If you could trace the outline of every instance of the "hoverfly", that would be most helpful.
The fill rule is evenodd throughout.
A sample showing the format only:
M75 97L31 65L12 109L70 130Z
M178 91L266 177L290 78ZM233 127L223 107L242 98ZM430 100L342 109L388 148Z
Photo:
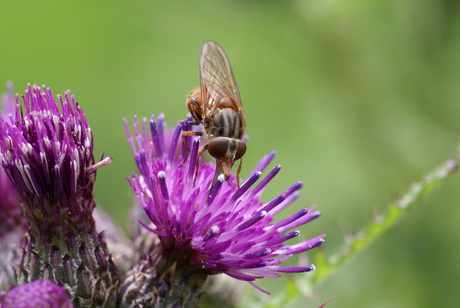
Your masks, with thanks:
M199 58L200 76L200 87L193 90L187 95L186 104L193 118L192 125L202 125L201 132L183 132L183 135L204 135L209 141L198 151L200 156L207 150L212 157L216 159L216 171L213 184L219 175L223 173L225 181L229 177L231 169L236 160L240 160L236 178L239 186L239 173L241 169L241 157L246 153L246 144L242 140L245 131L246 125L244 112L236 82L228 59L223 49L216 42L208 41L202 45ZM195 180L198 169L198 164L195 173Z

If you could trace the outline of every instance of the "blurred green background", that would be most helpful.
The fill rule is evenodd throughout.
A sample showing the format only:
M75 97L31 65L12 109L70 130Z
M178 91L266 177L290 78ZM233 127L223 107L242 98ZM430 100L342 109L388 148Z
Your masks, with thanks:
M185 95L198 84L198 54L200 46L206 40L215 40L225 49L232 63L246 112L249 141L242 174L247 174L261 157L273 149L278 153L274 163L283 165L283 170L273 182L264 197L268 201L297 180L303 181L302 197L294 204L299 208L317 204L324 216L302 228L303 239L327 232L326 253L333 253L342 245L344 233L359 230L375 212L405 191L413 182L454 154L460 135L460 2L432 0L338 1L329 0L255 1L26 1L0 1L0 83L13 80L16 92L22 93L28 83L47 84L56 95L70 88L86 113L95 136L95 157L103 152L114 157L113 163L99 171L95 194L98 203L124 227L132 194L125 178L135 171L122 123L124 117L131 123L133 115L141 117L164 113L170 126L186 116ZM460 179L457 174L382 238L316 289L316 298L296 301L299 307L316 307L331 297L337 296L327 307L455 307L460 301L459 283L460 279ZM273 279L262 285L275 294L283 280Z

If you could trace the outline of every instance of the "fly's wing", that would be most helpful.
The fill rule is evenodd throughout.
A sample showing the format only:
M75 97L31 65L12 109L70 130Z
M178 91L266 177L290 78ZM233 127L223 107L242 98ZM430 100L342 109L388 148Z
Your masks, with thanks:
M207 41L202 46L200 56L200 66L201 88L201 92L203 100L203 116L211 117L214 111L217 107L217 103L224 97L229 97L236 103L239 116L243 125L243 132L246 125L244 111L235 79L228 59L223 49L216 43L212 41Z

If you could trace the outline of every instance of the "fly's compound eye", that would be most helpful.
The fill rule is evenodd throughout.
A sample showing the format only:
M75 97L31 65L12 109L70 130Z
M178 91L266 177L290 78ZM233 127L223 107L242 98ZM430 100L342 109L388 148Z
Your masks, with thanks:
M233 160L235 161L241 158L245 154L246 150L246 145L243 141L229 138L225 137L218 137L208 142L208 151L210 155L216 159L222 159L227 156L229 158L233 156Z
M227 152L229 145L229 139L224 137L218 137L208 142L208 151L210 155L216 159L220 159L224 157L227 153Z
M246 144L242 141L238 140L237 143L237 147L235 156L234 160L238 160L239 159L245 154L246 150Z

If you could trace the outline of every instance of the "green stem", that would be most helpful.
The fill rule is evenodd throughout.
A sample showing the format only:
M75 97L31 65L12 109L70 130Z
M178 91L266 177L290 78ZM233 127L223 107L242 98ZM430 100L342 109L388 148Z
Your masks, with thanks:
M327 258L324 253L317 254L314 264L317 268L312 279L312 286L316 285L320 283L372 243L382 234L399 221L406 214L417 205L436 187L447 179L452 174L456 171L460 162L460 152L453 158L448 160L429 174L422 180L411 185L407 192L399 199L388 204L384 213L374 216L372 220L360 231L354 235L347 236L346 242L339 251L345 251Z

